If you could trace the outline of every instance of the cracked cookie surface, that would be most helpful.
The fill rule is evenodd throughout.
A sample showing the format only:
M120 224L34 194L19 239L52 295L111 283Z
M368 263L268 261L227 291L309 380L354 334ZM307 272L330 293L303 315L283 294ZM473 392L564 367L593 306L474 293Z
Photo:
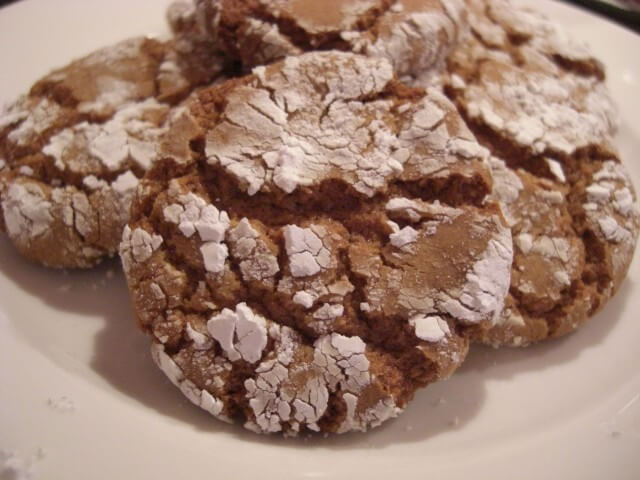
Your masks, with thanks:
M440 72L447 56L466 28L464 7L461 0L367 0L348 1L336 0L320 2L312 0L194 0L201 23L211 36L217 40L228 55L241 61L245 68L266 64L290 55L297 55L307 51L337 49L386 59L391 62L399 77L420 77L428 79Z
M186 110L183 128L168 134L180 153L156 166L141 183L132 210L132 220L125 230L120 252L139 326L152 337L154 361L191 401L220 419L240 422L259 433L282 432L289 435L311 431L340 433L371 428L401 413L416 390L451 374L464 359L468 345L465 329L490 327L500 313L508 287L512 254L511 237L497 206L484 200L490 188L486 150L478 145L450 102L438 91L412 90L394 80L392 65L386 60L333 51L309 53L254 70L253 74L196 93Z
M0 225L20 252L28 258L51 267L91 267L107 256L116 253L122 230L127 221L132 194L140 179L158 157L161 140L180 109L178 105L195 87L213 81L223 68L223 58L211 42L195 30L186 28L167 43L145 38L134 38L97 51L45 76L32 87L29 93L7 107L0 118Z
M480 332L478 338L495 346L508 345L520 346L573 331L607 302L620 285L632 260L640 223L633 186L611 142L617 126L616 110L604 83L604 69L586 47L571 39L564 31L537 12L516 7L506 0L467 0L470 34L450 56L446 90L481 143L491 151L494 180L493 199L499 202L513 233L514 259L510 292L501 321L492 330Z

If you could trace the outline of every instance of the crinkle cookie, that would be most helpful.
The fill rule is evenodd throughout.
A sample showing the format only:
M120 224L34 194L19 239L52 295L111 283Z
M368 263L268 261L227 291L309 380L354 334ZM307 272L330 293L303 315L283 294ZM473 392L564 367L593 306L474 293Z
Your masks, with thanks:
M358 0L354 1L332 0L328 1L306 0L193 0L201 24L221 46L230 57L240 60L245 68L266 64L289 55L297 55L307 51L336 49L384 58L391 61L399 77L428 77L442 69L446 57L466 27L464 8L461 0Z
M480 339L493 345L523 345L571 332L606 303L621 283L631 262L638 234L639 218L633 186L612 145L612 136L616 128L616 111L603 80L605 72L585 47L573 41L559 28L535 12L517 8L504 0L468 0L471 36L454 51L449 61L449 76L447 90L481 143L491 151L494 180L493 199L499 202L513 233L514 260L510 292L502 319L494 329L478 333Z
M97 51L45 76L32 87L28 95L22 97L0 114L0 224L20 252L30 259L51 267L90 267L106 256L116 253L122 230L128 219L131 196L141 177L157 158L160 142L177 110L176 104L198 85L211 82L222 70L223 60L210 41L194 33L186 32L165 43L146 38L134 38Z
M486 150L478 145L450 102L437 91L412 90L394 81L392 65L386 60L333 51L309 53L254 70L253 74L196 93L184 116L181 130L168 133L177 153L149 173L140 186L132 208L132 221L125 229L120 251L139 326L153 338L152 355L161 369L191 401L220 419L238 421L258 433L282 432L291 436L304 431L338 432L363 431L399 414L417 389L452 374L467 352L466 328L492 325L501 311L508 288L512 253L511 237L498 208L484 199L490 188Z

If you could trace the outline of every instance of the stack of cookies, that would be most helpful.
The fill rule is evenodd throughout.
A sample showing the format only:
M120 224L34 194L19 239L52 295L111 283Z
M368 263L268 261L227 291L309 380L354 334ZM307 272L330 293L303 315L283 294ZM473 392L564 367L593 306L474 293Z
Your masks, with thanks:
M522 346L572 332L609 300L624 279L633 255L640 223L635 191L611 140L616 131L616 111L605 85L603 66L586 49L541 15L500 0L197 0L171 5L167 15L174 35L168 41L134 38L93 53L45 76L0 115L0 226L23 256L52 268L88 268L119 252L138 324L152 339L151 353L158 366L191 401L223 421L238 422L258 433L350 432L366 430L400 414L418 389L451 375L464 360L471 342L496 346Z

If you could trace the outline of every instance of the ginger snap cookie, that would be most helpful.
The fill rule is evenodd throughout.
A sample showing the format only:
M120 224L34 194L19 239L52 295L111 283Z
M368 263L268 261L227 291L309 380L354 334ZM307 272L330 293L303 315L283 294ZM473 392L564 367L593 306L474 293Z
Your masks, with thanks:
M348 51L389 60L399 77L429 77L443 69L444 60L466 28L465 11L462 0L361 0L353 1L333 0L320 2L315 0L193 0L201 24L220 45L229 57L239 60L245 68L266 64L287 56L314 50L337 50Z
M497 206L484 200L491 187L487 151L478 144L448 99L436 90L413 90L395 81L392 64L384 59L333 51L308 53L253 70L253 74L196 92L190 101L180 129L168 133L177 154L158 163L140 184L132 208L132 218L123 235L120 251L139 327L152 337L152 357L172 382L194 403L221 420L240 422L247 428L260 433L284 433L364 431L398 415L419 388L450 375L464 359L468 345L465 329L491 326L501 312L509 284L512 255L511 235Z
M490 150L494 184L493 199L499 202L513 233L514 259L510 291L502 318L493 329L479 333L477 337L488 344L520 346L573 331L605 304L622 282L633 256L640 222L634 189L612 143L617 124L616 110L604 83L604 69L585 46L574 41L557 26L535 11L516 7L506 0L467 0L470 34L449 58L447 91L482 144Z
M45 76L34 85L28 93L0 113L0 225L20 252L29 259L53 267L90 267L106 256L116 253L122 230L128 219L131 196L141 177L157 158L162 137L179 109L176 105L197 86L213 81L223 69L224 60L210 40L186 29L182 34L165 43L147 38L134 38L97 51Z

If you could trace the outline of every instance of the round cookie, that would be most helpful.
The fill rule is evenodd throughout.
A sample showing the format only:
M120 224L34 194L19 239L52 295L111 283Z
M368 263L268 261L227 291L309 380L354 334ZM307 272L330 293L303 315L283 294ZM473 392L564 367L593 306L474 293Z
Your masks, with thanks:
M631 262L639 228L638 210L633 186L618 158L612 143L612 136L617 126L616 111L605 85L603 68L583 46L571 40L563 31L539 14L502 0L469 0L469 22L472 34L455 49L449 60L447 90L481 143L491 151L494 180L493 200L498 201L512 230L514 243L514 261L510 291L502 318L494 328L477 333L478 339L495 346L506 345L521 346L573 331L607 302L621 283Z
M107 256L116 253L122 230L128 219L131 196L140 178L158 157L158 147L182 100L198 85L212 82L222 71L224 61L211 42L194 31L186 31L166 43L147 38L135 38L104 48L51 73L35 83L28 95L21 97L0 115L0 221L0 225L20 252L29 259L53 267L91 267Z
M573 41L557 26L535 12L516 7L506 0L468 0L471 35L455 49L449 60L450 84L449 90L471 125L487 129L493 143L503 142L501 147L530 155L545 155L551 158L574 155L582 149L597 149L600 156L616 154L610 140L617 127L617 110L603 81L604 72L600 63L590 55L586 47Z
M522 169L508 168L502 160L493 157L494 196L500 203L512 231L514 246L514 259L510 291L502 317L496 326L480 335L483 341L495 346L503 345L522 346L551 337L561 336L574 330L605 304L614 293L624 278L632 258L640 225L640 218L634 190L624 168L617 160L595 160L580 166L579 175L573 185L566 181L552 180L534 175Z
M239 59L245 68L266 64L290 55L297 55L307 51L336 49L384 58L391 62L399 77L429 77L443 69L445 59L465 29L465 12L461 0L361 0L348 2L337 0L319 2L315 0L194 0L201 23L231 58Z
M132 221L125 229L120 251L139 327L153 337L153 358L169 378L195 404L224 420L234 420L259 433L342 432L371 428L400 413L417 389L449 375L463 362L468 345L465 329L490 327L500 313L508 289L512 252L511 236L496 205L484 200L490 188L486 150L479 146L446 97L436 91L412 90L394 80L392 65L386 60L333 51L313 52L255 69L254 74L197 92L182 117L185 127L167 135L183 154L165 160L144 177L132 206Z

